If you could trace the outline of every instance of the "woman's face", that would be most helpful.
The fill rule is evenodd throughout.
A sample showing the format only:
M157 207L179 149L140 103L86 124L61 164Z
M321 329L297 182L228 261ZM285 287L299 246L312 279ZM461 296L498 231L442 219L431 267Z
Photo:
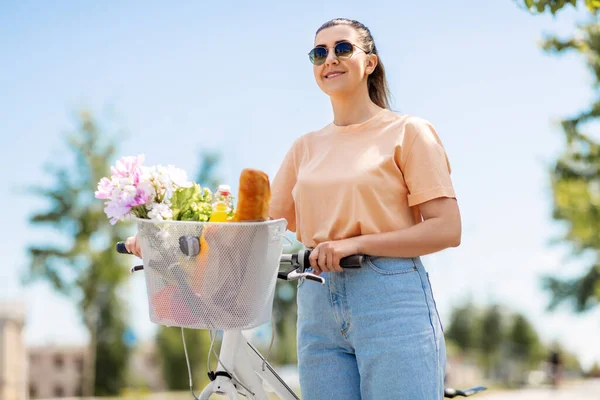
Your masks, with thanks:
M314 65L313 70L316 82L323 91L331 97L338 97L354 93L361 85L365 85L369 74L375 69L377 56L373 55L368 55L357 47L364 48L363 44L358 39L358 32L353 28L346 25L339 25L324 29L318 33L315 39L315 47L323 47L327 48L328 52L326 60L322 65ZM345 41L354 45L352 56L348 59L342 60L336 57L334 49L335 45L341 41Z

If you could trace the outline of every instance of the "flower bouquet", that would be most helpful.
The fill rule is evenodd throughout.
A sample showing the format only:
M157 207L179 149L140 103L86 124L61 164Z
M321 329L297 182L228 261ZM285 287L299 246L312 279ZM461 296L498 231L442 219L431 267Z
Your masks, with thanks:
M101 178L94 196L98 199L105 200L105 207L104 211L112 224L134 217L158 221L173 220L208 222L212 212L212 191L208 188L203 188L197 183L189 181L185 171L170 165L144 166L144 154L136 157L131 156L121 158L111 169L112 176Z

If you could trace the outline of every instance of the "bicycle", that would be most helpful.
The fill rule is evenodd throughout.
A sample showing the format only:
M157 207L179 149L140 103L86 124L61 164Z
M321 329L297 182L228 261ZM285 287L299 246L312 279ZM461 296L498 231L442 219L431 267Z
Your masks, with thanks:
M157 311L152 309L157 304L151 304L151 321L161 324L181 326L185 352L190 380L190 389L195 400L208 400L212 394L226 395L231 400L237 400L242 396L254 400L268 400L267 390L273 392L282 400L299 400L298 395L288 386L262 354L247 339L242 331L249 326L257 326L269 320L270 314L265 318L264 312L250 323L240 322L241 316L240 309L245 312L251 311L249 307L242 306L237 310L231 307L221 312L234 315L237 323L231 324L232 319L214 317L211 312L204 312L201 323L189 323L189 314L175 323L167 322L164 316L156 315ZM217 228L223 224L204 224L192 233L188 224L183 235L180 228L174 229L178 233L177 244L166 245L160 238L160 231L153 230L147 221L138 220L139 231L146 240L142 241L142 253L145 265L138 265L131 268L131 273L142 270L153 275L158 269L163 279L175 281L184 298L199 297L183 272L186 268L185 262L202 257L202 246L209 249L211 245L205 236L210 230L206 225L213 225ZM307 271L309 264L310 249L306 249L290 254L282 254L282 247L275 237L282 238L286 225L273 220L260 225L268 228L266 234L251 233L250 223L238 223L237 235L243 235L241 241L251 237L254 244L259 243L256 247L271 253L270 261L279 259L279 268L283 264L289 264L291 268L282 272L277 267L272 270L278 272L272 276L274 282L278 279L290 281L305 279L325 284L324 278ZM198 396L194 394L189 361L182 328L194 326L222 330L223 334L220 353L216 357L218 362L216 370L208 373L211 382L204 388ZM445 388L445 398L468 397L487 389L481 385L465 390L458 390L451 388ZM364 255L354 255L342 259L339 264L344 268L362 268ZM232 250L231 246L224 245L227 250L221 252L228 261L243 261L244 257ZM211 231L212 246L224 237L216 237L229 230L236 230L231 223L227 223L229 228ZM153 290L154 280L147 277L148 296L156 296L157 292ZM123 242L118 242L115 249L120 253L129 254ZM157 248L168 251L161 251L158 260L147 254ZM273 292L267 296L266 308L272 308ZM199 303L204 307L210 307L208 300L204 299ZM221 301L216 312L220 312L225 302ZM214 341L213 337L209 354L209 362ZM218 296L223 296L222 292L212 290ZM274 254L270 247L274 247L279 252ZM242 273L235 276L243 281ZM205 261L210 265L210 260L205 256ZM237 236L229 234L228 239ZM181 253L176 255L168 252L177 252ZM205 270L203 279L207 280Z

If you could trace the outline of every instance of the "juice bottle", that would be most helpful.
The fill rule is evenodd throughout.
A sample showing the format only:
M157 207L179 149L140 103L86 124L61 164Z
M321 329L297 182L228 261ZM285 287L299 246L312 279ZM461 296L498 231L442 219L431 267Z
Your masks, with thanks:
M218 188L214 195L212 205L212 213L209 222L229 222L229 214L232 209L232 202L231 189L229 185L221 184Z

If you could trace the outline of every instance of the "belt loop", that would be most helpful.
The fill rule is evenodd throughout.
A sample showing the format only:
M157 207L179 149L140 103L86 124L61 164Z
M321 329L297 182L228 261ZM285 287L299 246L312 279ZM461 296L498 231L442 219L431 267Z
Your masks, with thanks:
M424 268L422 264L419 256L415 256L417 257L412 257L412 260L416 270L419 271L425 272Z

